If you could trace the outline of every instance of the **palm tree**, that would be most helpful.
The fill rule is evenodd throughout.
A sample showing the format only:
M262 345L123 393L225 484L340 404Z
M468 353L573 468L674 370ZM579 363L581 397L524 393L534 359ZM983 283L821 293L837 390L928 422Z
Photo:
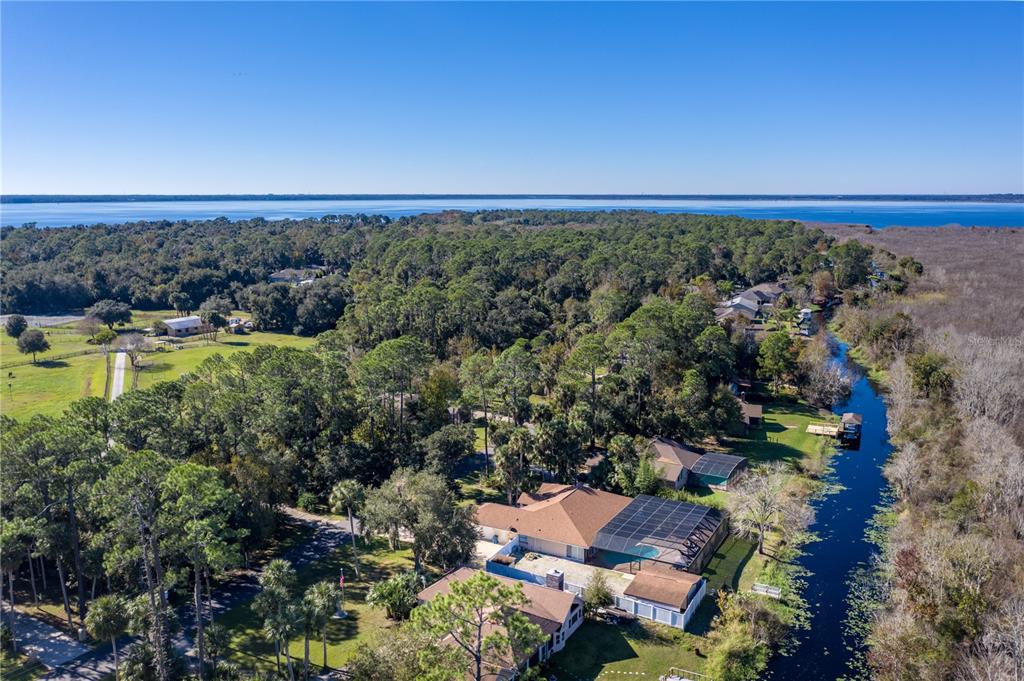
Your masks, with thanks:
M354 527L354 512L360 508L364 500L364 488L358 481L351 479L339 481L331 491L329 499L332 512L336 513L347 512L350 525L350 535L353 553L353 561L357 580L361 579L356 542L356 535Z
M119 663L116 639L124 633L128 625L127 604L119 595L105 595L93 600L85 617L84 625L89 634L99 640L110 640L113 651L115 666L115 680L119 675Z
M295 625L288 623L289 602L296 583L296 573L290 562L282 559L275 559L270 562L259 577L261 591L254 601L254 610L264 618L264 631L268 638L274 641L278 672L280 675L280 642L290 640ZM291 665L289 656L288 660L289 670Z
M322 635L322 668L327 669L327 631L330 618L337 609L341 594L338 586L330 582L320 582L309 587L303 597L303 607L312 613L313 631L320 631ZM307 640L307 662L308 660L308 638Z

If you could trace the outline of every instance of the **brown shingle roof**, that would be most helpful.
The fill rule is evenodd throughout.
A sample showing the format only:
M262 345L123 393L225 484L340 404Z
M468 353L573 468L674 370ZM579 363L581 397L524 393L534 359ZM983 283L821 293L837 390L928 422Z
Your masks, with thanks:
M668 438L656 437L651 440L651 448L655 454L656 467L661 470L662 478L673 483L678 479L680 473L683 469L690 470L701 455Z
M507 586L521 585L525 596L530 602L518 609L537 625L547 634L553 633L567 619L576 600L576 596L572 593L516 580L488 573ZM436 596L448 593L452 582L465 581L474 575L478 570L462 567L444 576L420 592L417 598L422 602L431 600Z
M490 574L507 586L521 585L525 596L529 599L528 603L518 609L532 622L539 626L544 634L550 636L566 621L577 598L574 594ZM499 656L493 653L484 661L483 678L487 681L506 681L513 678L516 674L515 670L523 665L532 654L533 650L523 651L514 660L506 650ZM450 592L451 583L464 581L473 576L478 570L463 567L451 572L420 592L418 598L420 602L426 602L437 596ZM500 625L488 621L480 634L487 636L501 629ZM457 646L450 634L441 641L447 644ZM476 677L467 673L466 679L471 679Z
M655 574L647 571L640 571L624 591L624 595L652 602L666 605L683 611L689 602L691 592L696 592L696 585L702 580L699 575L684 572L664 573Z
M525 535L586 548L590 547L598 531L632 500L627 497L587 487L544 483L536 493L524 493L518 501L522 506L518 508L492 503L481 504L476 511L476 521L479 525L515 531Z

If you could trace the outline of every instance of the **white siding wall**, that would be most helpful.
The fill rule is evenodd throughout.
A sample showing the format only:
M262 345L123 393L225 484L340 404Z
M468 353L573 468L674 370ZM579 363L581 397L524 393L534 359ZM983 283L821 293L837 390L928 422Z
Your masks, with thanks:
M584 562L585 550L581 547L525 535L520 535L519 544L526 550L548 555L565 558L579 562Z

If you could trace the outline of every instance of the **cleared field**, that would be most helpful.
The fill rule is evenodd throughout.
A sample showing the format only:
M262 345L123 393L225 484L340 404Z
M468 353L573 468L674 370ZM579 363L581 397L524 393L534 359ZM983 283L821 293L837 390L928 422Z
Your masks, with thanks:
M730 438L727 443L736 454L748 457L755 461L768 461L779 460L797 464L801 459L817 454L819 446L819 437L806 432L808 424L828 421L830 416L803 402L790 397L783 396L764 404L764 422L760 427L752 428L745 437Z
M3 384L0 393L0 413L19 419L26 419L36 414L55 416L63 412L71 402L86 396L103 396L105 372L103 356L98 354L89 354L57 360L40 360L38 364L13 367L3 369Z
M57 417L75 400L88 396L104 396L107 378L104 357L96 346L87 343L87 337L79 332L74 323L62 326L42 329L50 343L52 350L38 355L38 363L32 365L31 357L17 353L16 340L0 332L0 360L3 382L0 386L0 413L22 420L38 414ZM173 380L194 369L205 359L215 354L229 355L235 352L251 350L260 345L273 345L305 348L313 344L316 339L278 333L254 332L246 335L219 334L217 343L191 338L176 350L152 353L146 356L145 367L139 375L139 387L147 387L161 381ZM173 310L134 311L132 324L114 328L121 334L143 329L157 320L175 316ZM130 372L125 379L125 389L130 389Z
M303 348L312 346L316 339L285 334L262 332L255 332L245 335L219 334L216 343L201 340L187 343L179 349L150 353L145 360L145 366L140 373L138 386L143 389L161 381L175 380L183 374L194 370L204 360L216 354L227 356L236 352L251 350L261 345L285 346ZM126 376L126 382L131 379Z

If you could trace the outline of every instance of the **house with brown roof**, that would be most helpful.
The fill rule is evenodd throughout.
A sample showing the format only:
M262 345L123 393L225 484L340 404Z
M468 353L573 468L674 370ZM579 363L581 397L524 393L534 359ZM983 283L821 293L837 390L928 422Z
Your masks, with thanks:
M487 668L484 678L493 681L507 681L515 678L521 669L542 663L555 653L563 649L567 641L583 622L583 602L581 597L574 593L511 579L502 576L490 575L507 585L520 585L528 602L517 609L541 629L546 639L533 650L520 653L515 660L508 653L500 659L487 659ZM464 566L449 573L420 592L417 597L421 604L450 591L452 583L466 581L478 571ZM491 629L482 633L489 634L499 625L491 625Z
M524 549L585 563L593 554L593 540L599 530L631 501L628 497L580 485L566 485L544 482L536 492L521 494L516 507L493 503L484 503L476 508L476 521L484 538L503 544L518 536L518 544Z
M651 440L650 449L654 457L655 468L659 471L661 478L666 485L673 489L679 490L686 486L690 470L703 454L694 451L673 440L658 436Z
M717 452L701 453L692 450L673 440L659 436L652 439L650 449L655 459L654 463L665 485L676 490L689 486L720 488L725 489L731 477L746 466L746 458Z

